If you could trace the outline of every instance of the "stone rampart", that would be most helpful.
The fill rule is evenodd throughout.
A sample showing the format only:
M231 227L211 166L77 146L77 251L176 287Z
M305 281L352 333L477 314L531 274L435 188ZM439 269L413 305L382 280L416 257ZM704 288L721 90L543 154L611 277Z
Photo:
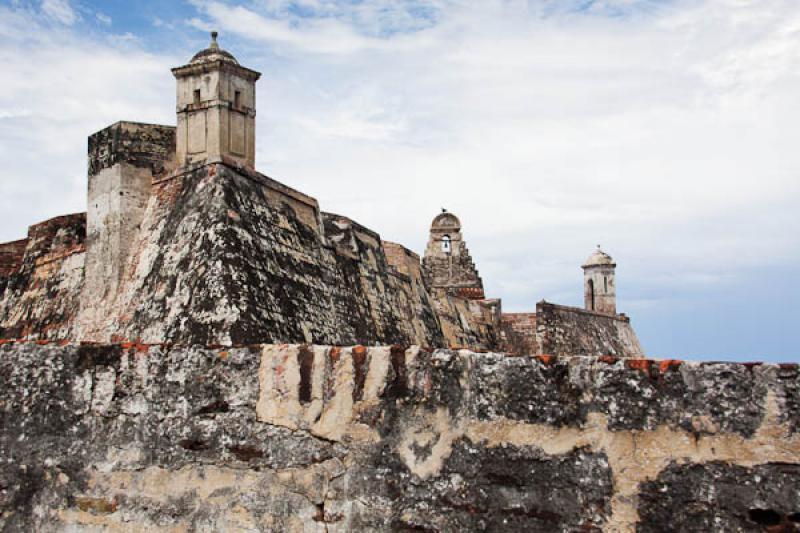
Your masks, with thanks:
M33 227L18 272L0 278L6 287L0 293L0 334L35 339L111 342L119 339L196 344L242 344L260 342L313 342L333 344L409 344L487 348L493 346L494 324L491 309L481 303L443 293L438 302L425 286L418 256L399 245L383 242L378 234L343 216L320 212L315 200L251 170L220 163L198 165L157 179L150 166L137 167L114 155L111 147L134 151L127 156L155 165L163 151L156 150L164 137L150 138L161 127L120 123L97 133L89 149L96 173L90 179L90 214L87 233L86 216L60 217ZM65 256L57 239L50 253L51 232L38 237L39 227L66 232ZM8 265L20 263L18 256L8 253ZM41 268L41 254L48 254L48 268ZM134 194L132 182L141 184L142 194ZM61 273L62 261L72 256Z
M105 169L120 163L147 170L154 175L160 175L174 166L176 127L125 121L120 121L109 126L88 137L88 175L92 176Z
M603 355L641 357L644 353L628 317L621 315L610 315L573 307L554 304L542 301L536 305L536 343L538 347L538 354L561 355L577 354L598 356Z
M32 226L28 229L28 238L20 242L26 244L15 270L0 281L0 337L76 338L75 320L80 306L80 290L82 285L85 254L86 218L84 213L56 217Z
M499 326L502 351L516 355L532 355L539 354L539 350L536 341L536 313L502 313Z
M21 239L19 240L0 244L0 278L6 278L18 270L22 264L24 253L27 246L27 239Z
M64 345L0 341L0 511L2 530L183 531L457 531L790 531L797 527L800 508L800 379L797 365L702 363L597 357L511 357L490 353L393 347L266 345L232 348L167 347L128 343L113 345Z
M450 212L435 217L424 259L399 245L382 241L379 234L344 216L322 212L316 199L263 175L240 160L221 154L177 167L175 160L175 127L119 121L91 136L88 145L88 210L77 226L63 216L33 227L64 229L66 236L73 235L64 254L56 243L52 254L36 260L50 241L43 237L0 245L0 335L35 339L112 342L122 339L204 345L297 342L339 345L411 344L450 349L505 350L517 354L572 354L638 356L643 352L627 319L556 306L546 307L542 318L531 322L502 320L500 299L485 298L482 281L460 232L460 221Z
M258 342L313 342L335 344L413 343L441 346L441 330L424 288L414 278L401 280L391 273L378 235L344 217L318 212L315 202L278 190L268 179L221 164L203 165L177 176L156 182L119 289L106 298L87 301L94 317L78 339L100 341L124 338L155 342L178 342L190 344L242 344Z

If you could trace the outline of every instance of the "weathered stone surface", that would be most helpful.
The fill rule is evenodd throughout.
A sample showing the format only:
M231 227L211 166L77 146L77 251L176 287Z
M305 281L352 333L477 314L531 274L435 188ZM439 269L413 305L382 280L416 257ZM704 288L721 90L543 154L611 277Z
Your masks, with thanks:
M21 265L27 245L27 239L23 239L1 244L0 245L0 279L6 278L18 270ZM0 287L1 292L3 287Z
M86 228L86 217L83 213L57 217L30 227L21 261L7 277L0 278L0 308L0 338L77 338L75 321L80 305L80 289L83 284Z
M242 348L172 348L139 344L55 346L27 342L0 345L0 527L4 530L184 531L199 530L283 531L496 530L519 531L690 531L709 530L758 531L777 515L782 528L793 527L800 492L797 376L776 365L701 364L586 357L526 358L462 351L292 345L264 345Z
M777 400L782 406L784 415L784 420L789 426L793 433L800 431L800 365L796 363L792 364L784 364L780 365L775 369L776 383L776 392ZM762 365L751 365L757 367Z
M22 265L22 263L27 245L27 239L22 239L16 241L0 244L0 297L4 294L6 286L12 274L16 273Z
M434 309L439 319L445 341L444 346L454 349L471 349L484 351L493 349L498 346L497 333L497 326L500 314L500 301L495 299L480 299L464 298L453 293L447 289L433 288L431 293Z
M500 349L504 352L516 355L532 355L540 353L536 339L536 313L502 313L499 325Z
M550 455L533 446L502 445L493 447L462 437L448 444L448 456L437 465L438 469L428 477L407 473L403 462L391 453L375 457L377 464L360 465L353 477L363 479L367 508L383 509L383 513L365 513L355 516L351 526L376 530L415 531L598 531L610 514L612 483L609 465L603 454L594 454L586 449L575 449L566 454ZM414 454L436 453L435 447L443 437L439 432L420 433L421 440L414 443Z
M76 319L81 338L91 339L109 312L106 304L114 300L121 289L130 259L134 252L146 209L151 196L153 180L161 176L174 166L175 127L125 122L118 122L89 137L88 208L86 218L86 254L83 285L80 290L81 310Z
M640 357L644 354L629 319L623 315L609 315L540 301L536 307L536 342L539 354L560 355L582 354L587 355L610 355L618 357Z
M589 404L584 393L589 384L588 368L569 364L561 358L547 365L538 360L520 357L512 358L486 355L480 359L480 363L471 377L471 386L475 393L475 416L481 420L490 420L500 417L528 423L540 423L557 426L571 425L577 426L585 422Z
M175 151L175 127L156 124L144 124L137 122L119 121L89 136L89 176L94 176L104 169L123 163L139 168L146 168L154 175L158 175L169 169L173 162Z
M124 121L120 121L89 136L88 143L88 175L93 176L103 170L122 163L135 167L147 169L154 175L159 175L170 168L173 163L175 148L175 127Z
M499 323L499 350L517 355L568 355L573 354L596 355L611 355L617 357L642 357L644 353L628 317L592 311L544 302L539 302L536 307L536 313L502 313Z
M108 323L99 338L109 339L114 333L124 338L158 342L241 344L268 341L316 342L333 344L413 342L428 345L441 344L441 333L426 296L412 296L410 283L391 276L377 235L343 218L324 215L326 232L331 235L332 247L316 225L308 222L316 219L316 204L293 198L271 188L269 182L241 174L225 165L210 165L160 184L144 218L142 239L125 287L109 308ZM303 215L304 210L311 210L311 217ZM345 233L337 225L349 228Z
M665 531L665 525L669 524L669 530L683 532L708 531L789 532L800 531L800 488L797 483L800 478L800 464L768 463L748 468L715 461L703 464L680 464L673 462L654 480L644 483L640 495L639 513L643 521L636 530L642 533Z

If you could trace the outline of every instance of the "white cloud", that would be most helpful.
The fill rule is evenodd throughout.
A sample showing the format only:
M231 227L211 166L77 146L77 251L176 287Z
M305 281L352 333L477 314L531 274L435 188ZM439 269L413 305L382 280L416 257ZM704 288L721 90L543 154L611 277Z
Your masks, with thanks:
M66 25L71 25L75 23L78 17L70 4L69 0L42 0L41 7L44 14L56 21Z
M95 16L98 21L99 22L104 25L109 26L112 24L112 18L109 16L101 12L97 12L96 11Z
M86 138L90 134L120 119L174 123L173 83L168 69L179 59L154 56L137 49L98 42L68 29L54 28L29 11L8 9L0 6L0 34L5 36L0 43L0 59L4 66L4 80L0 88L0 155L6 177L0 180L0 242L24 236L28 225L59 214L82 211L86 209Z

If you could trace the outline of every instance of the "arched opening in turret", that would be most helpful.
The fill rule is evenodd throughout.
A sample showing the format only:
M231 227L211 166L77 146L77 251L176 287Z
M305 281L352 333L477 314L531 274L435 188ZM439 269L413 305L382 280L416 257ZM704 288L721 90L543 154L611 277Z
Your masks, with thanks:
M447 254L451 254L451 237L448 235L444 235L442 238L442 251Z
M590 301L589 299L590 306L590 310L594 311L595 309L595 292L593 280L589 279L588 282L588 288L590 295Z
M608 294L608 281L606 276L604 276L604 293Z

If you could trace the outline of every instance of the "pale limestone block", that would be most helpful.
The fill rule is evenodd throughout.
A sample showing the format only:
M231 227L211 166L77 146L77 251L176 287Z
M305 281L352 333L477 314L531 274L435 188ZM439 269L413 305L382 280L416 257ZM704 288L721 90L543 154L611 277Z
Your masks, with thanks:
M391 347L376 347L369 349L369 369L365 380L363 394L363 401L378 400L386 386L386 382L390 361Z
M300 370L297 360L298 347L294 345L268 345L263 348L259 373L260 390L256 411L259 420L264 422L284 426L294 430L302 427L303 409L299 401Z
M311 429L313 434L332 440L341 440L351 422L353 414L353 402L354 376L352 354L352 348L341 349L340 357L333 370L334 384L334 395L324 409L321 418Z

